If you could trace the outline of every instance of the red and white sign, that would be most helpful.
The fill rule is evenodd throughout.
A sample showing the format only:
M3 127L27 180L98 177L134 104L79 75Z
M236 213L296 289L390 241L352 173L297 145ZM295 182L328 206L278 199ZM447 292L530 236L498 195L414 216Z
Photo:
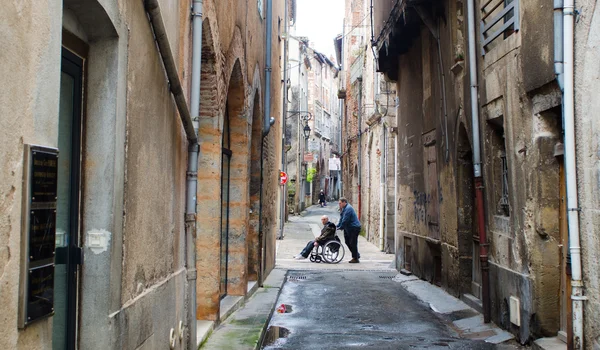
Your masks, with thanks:
M287 175L285 172L281 171L280 174L280 185L284 185L286 184L288 180L288 176Z
M310 163L314 162L314 157L313 153L312 153L308 152L310 153L305 153L304 156L304 162L308 162Z

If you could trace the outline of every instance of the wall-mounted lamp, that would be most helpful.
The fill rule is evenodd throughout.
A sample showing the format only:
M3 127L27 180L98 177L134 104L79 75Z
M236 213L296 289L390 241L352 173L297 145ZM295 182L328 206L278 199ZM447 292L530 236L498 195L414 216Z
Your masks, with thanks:
M311 129L308 124L306 124L303 129L303 131L305 139L308 139L310 137Z

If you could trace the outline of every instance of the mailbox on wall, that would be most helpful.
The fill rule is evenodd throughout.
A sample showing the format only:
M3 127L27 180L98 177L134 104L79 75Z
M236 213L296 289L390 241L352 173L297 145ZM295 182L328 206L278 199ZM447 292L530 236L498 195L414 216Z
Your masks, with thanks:
M58 149L33 145L25 145L25 151L23 177L21 259L21 269L19 289L19 327L23 328L34 321L51 316L54 312L54 283L57 193L58 159Z

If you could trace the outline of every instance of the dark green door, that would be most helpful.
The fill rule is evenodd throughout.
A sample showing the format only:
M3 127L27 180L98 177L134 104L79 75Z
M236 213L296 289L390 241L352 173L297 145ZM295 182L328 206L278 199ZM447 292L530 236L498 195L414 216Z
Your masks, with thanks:
M82 112L83 80L83 71L84 63L83 59L63 47L62 54L60 92L58 145L59 151L57 198L55 277L54 292L55 307L53 319L53 349L76 349L77 311L77 279L78 266L81 262L81 252L79 248L80 210L80 176L81 154Z

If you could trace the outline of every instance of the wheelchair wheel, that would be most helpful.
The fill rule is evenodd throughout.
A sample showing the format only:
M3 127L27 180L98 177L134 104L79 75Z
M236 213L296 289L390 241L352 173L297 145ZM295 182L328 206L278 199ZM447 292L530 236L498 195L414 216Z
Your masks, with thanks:
M323 247L323 251L322 255L324 260L328 263L339 263L343 258L345 254L345 250L341 243L335 240L328 241Z
M310 261L314 263L315 261L316 263L316 258L317 256L313 254L311 254L310 259Z

